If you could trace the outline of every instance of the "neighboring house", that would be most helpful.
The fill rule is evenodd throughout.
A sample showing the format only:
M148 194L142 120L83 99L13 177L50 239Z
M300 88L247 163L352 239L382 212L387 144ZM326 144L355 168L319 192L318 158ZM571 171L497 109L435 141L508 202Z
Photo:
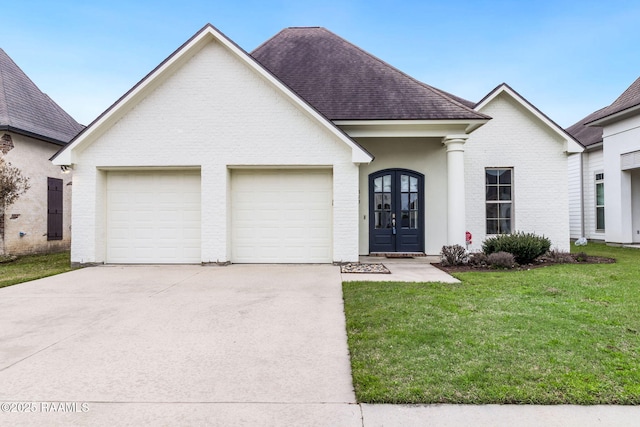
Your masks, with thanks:
M79 124L32 82L4 51L0 48L0 156L21 170L22 174L29 178L30 189L4 211L0 210L0 254L21 254L56 251L68 249L70 245L71 191L71 174L61 174L61 166L54 166L49 160L59 149L70 141L83 127Z
M605 241L612 244L629 244L640 243L640 77L610 105L591 114L566 130L586 146L586 152L570 157L571 219L571 238L583 237Z
M183 263L236 262L292 263L358 261L358 256L373 253L438 254L444 244L465 244L465 231L474 234L472 249L478 249L485 236L503 232L529 231L550 236L555 247L569 249L567 155L583 149L573 138L506 85L500 85L477 105L419 82L323 28L287 28L249 54L208 24L94 121L52 160L55 164L74 168L73 230L72 263Z

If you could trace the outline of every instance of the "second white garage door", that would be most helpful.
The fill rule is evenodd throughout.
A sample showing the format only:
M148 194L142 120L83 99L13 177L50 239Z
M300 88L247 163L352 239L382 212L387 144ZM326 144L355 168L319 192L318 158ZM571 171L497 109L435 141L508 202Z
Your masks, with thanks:
M252 170L234 169L232 173L232 203L231 214L232 230L231 237L232 251L231 260L236 263L332 263L332 175L330 170L311 169L293 170Z
M107 247L106 258L108 263L201 263L200 217L201 213L200 172L195 170L177 171L168 170L164 171L107 171Z

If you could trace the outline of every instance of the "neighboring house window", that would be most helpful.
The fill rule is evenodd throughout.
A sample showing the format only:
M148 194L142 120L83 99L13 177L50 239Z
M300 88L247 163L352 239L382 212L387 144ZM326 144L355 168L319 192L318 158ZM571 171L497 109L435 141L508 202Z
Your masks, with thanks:
M47 207L48 211L47 230L47 240L62 240L63 222L63 180L49 177L48 180L48 188Z
M596 225L596 231L605 231L605 218L604 195L604 173L595 173L595 185Z
M513 168L487 168L485 171L485 187L486 209L486 234L507 234L512 232L513 222Z

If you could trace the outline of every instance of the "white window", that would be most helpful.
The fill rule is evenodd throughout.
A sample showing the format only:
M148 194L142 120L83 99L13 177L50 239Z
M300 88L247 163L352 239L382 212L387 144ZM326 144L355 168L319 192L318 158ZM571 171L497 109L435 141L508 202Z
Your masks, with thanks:
M513 222L513 168L487 168L485 171L485 189L486 211L486 234L507 234L512 232Z
M595 173L595 198L596 220L596 231L602 232L605 231L605 218L604 195L604 173Z

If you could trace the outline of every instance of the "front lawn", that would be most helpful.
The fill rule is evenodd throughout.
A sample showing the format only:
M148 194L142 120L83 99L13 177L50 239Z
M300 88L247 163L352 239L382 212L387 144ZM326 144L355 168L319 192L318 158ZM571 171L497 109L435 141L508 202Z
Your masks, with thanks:
M375 403L479 403L592 404L640 404L640 250L608 247L601 244L591 244L578 250L594 255L616 258L616 264L566 264L518 272L456 273L462 284L424 284L355 282L343 284L348 335L354 383L358 401Z
M0 288L65 272L71 270L69 252L62 252L60 253L22 256L13 262L0 263Z

